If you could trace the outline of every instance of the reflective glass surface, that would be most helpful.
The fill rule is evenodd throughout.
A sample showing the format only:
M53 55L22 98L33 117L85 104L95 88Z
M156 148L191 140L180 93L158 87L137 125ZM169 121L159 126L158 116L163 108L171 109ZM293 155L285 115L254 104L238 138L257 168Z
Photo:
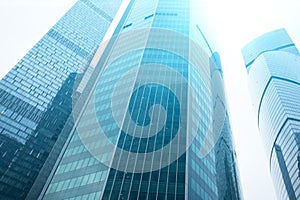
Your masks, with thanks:
M29 191L28 199L33 199L42 191L40 198L45 199L185 199L241 199L235 152L233 147L223 85L222 70L218 53L214 52L214 42L210 43L211 35L201 11L201 1L193 0L157 0L153 1L131 0L118 24L111 39L103 47L100 43L119 6L121 1L80 0L72 8L1 82L5 97L0 111L4 120L1 137L9 138L0 144L0 148L6 149L1 155L8 157L3 180L18 188L18 182L11 182L15 175L21 175L19 181L32 174L31 181L23 191ZM0 188L7 191L5 197L22 198L26 196L25 192L20 197L16 190L10 190L3 184ZM16 166L12 171L10 160L26 167ZM11 112L7 109L8 105L17 111ZM9 143L14 148L5 146ZM35 67L29 67L36 62ZM5 176L13 177L7 180Z
M257 116L258 125L264 141L270 164L270 170L279 199L300 199L300 181L299 176L300 172L299 157L299 135L300 105L299 101L300 79L299 67L300 61L299 53L297 49L288 34L284 29L279 29L262 36L248 44L243 50L244 59L248 69L251 95Z
M72 103L76 102L76 95L72 92L77 86L75 80L82 78L82 73L86 71L87 65L109 26L121 3L117 0L112 4L108 1L94 2L86 0L79 0L47 33L16 65L0 82L0 154L1 158L0 171L0 199L36 199L43 187L73 126L73 121L70 115L72 108Z

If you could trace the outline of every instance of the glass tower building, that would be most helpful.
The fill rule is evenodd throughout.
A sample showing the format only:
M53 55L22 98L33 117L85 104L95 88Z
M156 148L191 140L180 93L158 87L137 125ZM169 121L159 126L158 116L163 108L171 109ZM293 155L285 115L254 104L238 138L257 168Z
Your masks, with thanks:
M277 193L278 199L300 199L300 159L299 152L300 142L299 138L300 118L300 92L300 70L299 72L300 60L299 53L285 29L279 29L265 34L251 42L246 46L242 50L248 74L250 91L256 114L258 126L265 143L265 147L270 164L270 170Z
M201 9L201 1L163 0L146 1L140 0L127 0L123 13L117 13L122 16L108 41L102 40L123 1L119 0L79 0L63 17L0 82L0 154L1 158L0 173L0 199L180 199L242 199L234 147L232 141L223 84L223 77L219 56L215 49L210 30Z
M130 0L110 40L102 43L92 56L85 72L75 80L76 89L73 91L75 99L72 113L75 125L39 198L44 199L210 199L242 199L238 176L235 151L233 147L223 85L222 71L218 53L215 52L204 35L210 36L201 11L201 2L195 0L183 1L158 0L154 1Z
M108 0L97 1L93 0L80 0L74 5L16 65L0 82L0 155L1 159L0 170L0 199L36 199L48 177L69 134L74 120L70 116L72 109L72 101L76 99L73 93L73 89L76 85L75 80L80 79L81 75L86 69L86 64L103 38L121 4L122 0L116 0L112 2Z

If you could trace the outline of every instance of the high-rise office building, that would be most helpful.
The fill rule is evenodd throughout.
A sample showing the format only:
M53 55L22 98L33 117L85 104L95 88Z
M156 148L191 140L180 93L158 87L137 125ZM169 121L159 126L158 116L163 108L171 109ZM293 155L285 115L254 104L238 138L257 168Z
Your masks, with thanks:
M300 92L300 54L288 34L284 29L279 29L265 34L254 40L246 46L242 50L248 74L250 91L256 114L258 126L264 142L270 165L270 170L277 193L279 199L300 199L300 155L299 157L300 139L299 131L300 125Z
M36 199L42 188L70 132L73 122L71 115L72 107L72 101L76 99L73 93L73 89L76 85L75 80L81 77L80 73L85 72L85 65L103 38L121 4L122 0L104 0L100 1L92 0L81 0L76 3L16 65L0 82L0 155L1 159L0 168L0 199Z
M222 71L218 54L213 51L205 36L209 34L201 12L201 2L194 0L188 1L160 0L152 1L130 0L110 40L101 45L92 57L84 74L73 83L77 86L74 92L77 101L73 105L73 115L75 125L46 184L39 199L213 199L241 199L235 153L232 143L231 133L224 94Z

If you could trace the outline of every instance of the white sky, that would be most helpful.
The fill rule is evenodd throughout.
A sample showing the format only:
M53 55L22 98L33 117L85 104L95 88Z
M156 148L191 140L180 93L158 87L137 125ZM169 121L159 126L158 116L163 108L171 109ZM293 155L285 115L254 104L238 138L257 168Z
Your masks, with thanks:
M256 127L254 112L251 105L248 90L246 72L242 58L240 49L250 41L262 34L275 29L285 27L298 47L300 47L300 0L203 0L207 5L207 9L209 14L208 18L213 26L218 37L227 93L230 110L232 126L236 148L243 192L245 200L271 200L276 198L269 172L268 161L263 148L262 142ZM4 76L62 16L77 0L0 0L0 23L1 27L0 36L0 79Z

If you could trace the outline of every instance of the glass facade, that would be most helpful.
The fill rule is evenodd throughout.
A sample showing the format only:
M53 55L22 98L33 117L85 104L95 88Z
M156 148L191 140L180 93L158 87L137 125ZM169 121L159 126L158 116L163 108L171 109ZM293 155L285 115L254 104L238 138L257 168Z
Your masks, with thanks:
M93 71L87 71L82 78L77 79L81 94L73 108L76 128L72 132L72 136L62 152L61 157L48 181L49 185L40 197L44 199L180 199L242 199L238 177L235 152L233 146L224 93L222 72L218 54L213 52L208 44L200 27L205 27L199 14L199 1L181 1L159 0L153 1L131 0L128 4L111 39L96 51L89 67Z
M299 113L300 109L299 97L300 85L300 75L299 71L300 59L298 51L288 34L284 29L279 29L263 35L250 43L242 50L245 62L248 72L250 91L256 113L258 126L263 138L270 164L270 170L279 199L300 199L300 194L299 139L300 117Z
M223 85L222 70L218 53L214 52L214 43L204 16L201 11L201 0L158 0L152 1L130 0L110 40L106 42L102 40L121 4L122 0L79 0L48 32L0 82L0 199L195 199L242 199L237 168L236 157L232 140Z
M115 0L112 4L109 0L99 1L79 0L48 32L16 65L0 82L0 154L1 158L0 171L0 199L36 199L40 193L46 181L73 126L73 122L71 114L72 104L78 97L72 92L77 86L75 80L82 79L82 75L87 69L88 63L111 23L113 18L121 4L121 0Z

